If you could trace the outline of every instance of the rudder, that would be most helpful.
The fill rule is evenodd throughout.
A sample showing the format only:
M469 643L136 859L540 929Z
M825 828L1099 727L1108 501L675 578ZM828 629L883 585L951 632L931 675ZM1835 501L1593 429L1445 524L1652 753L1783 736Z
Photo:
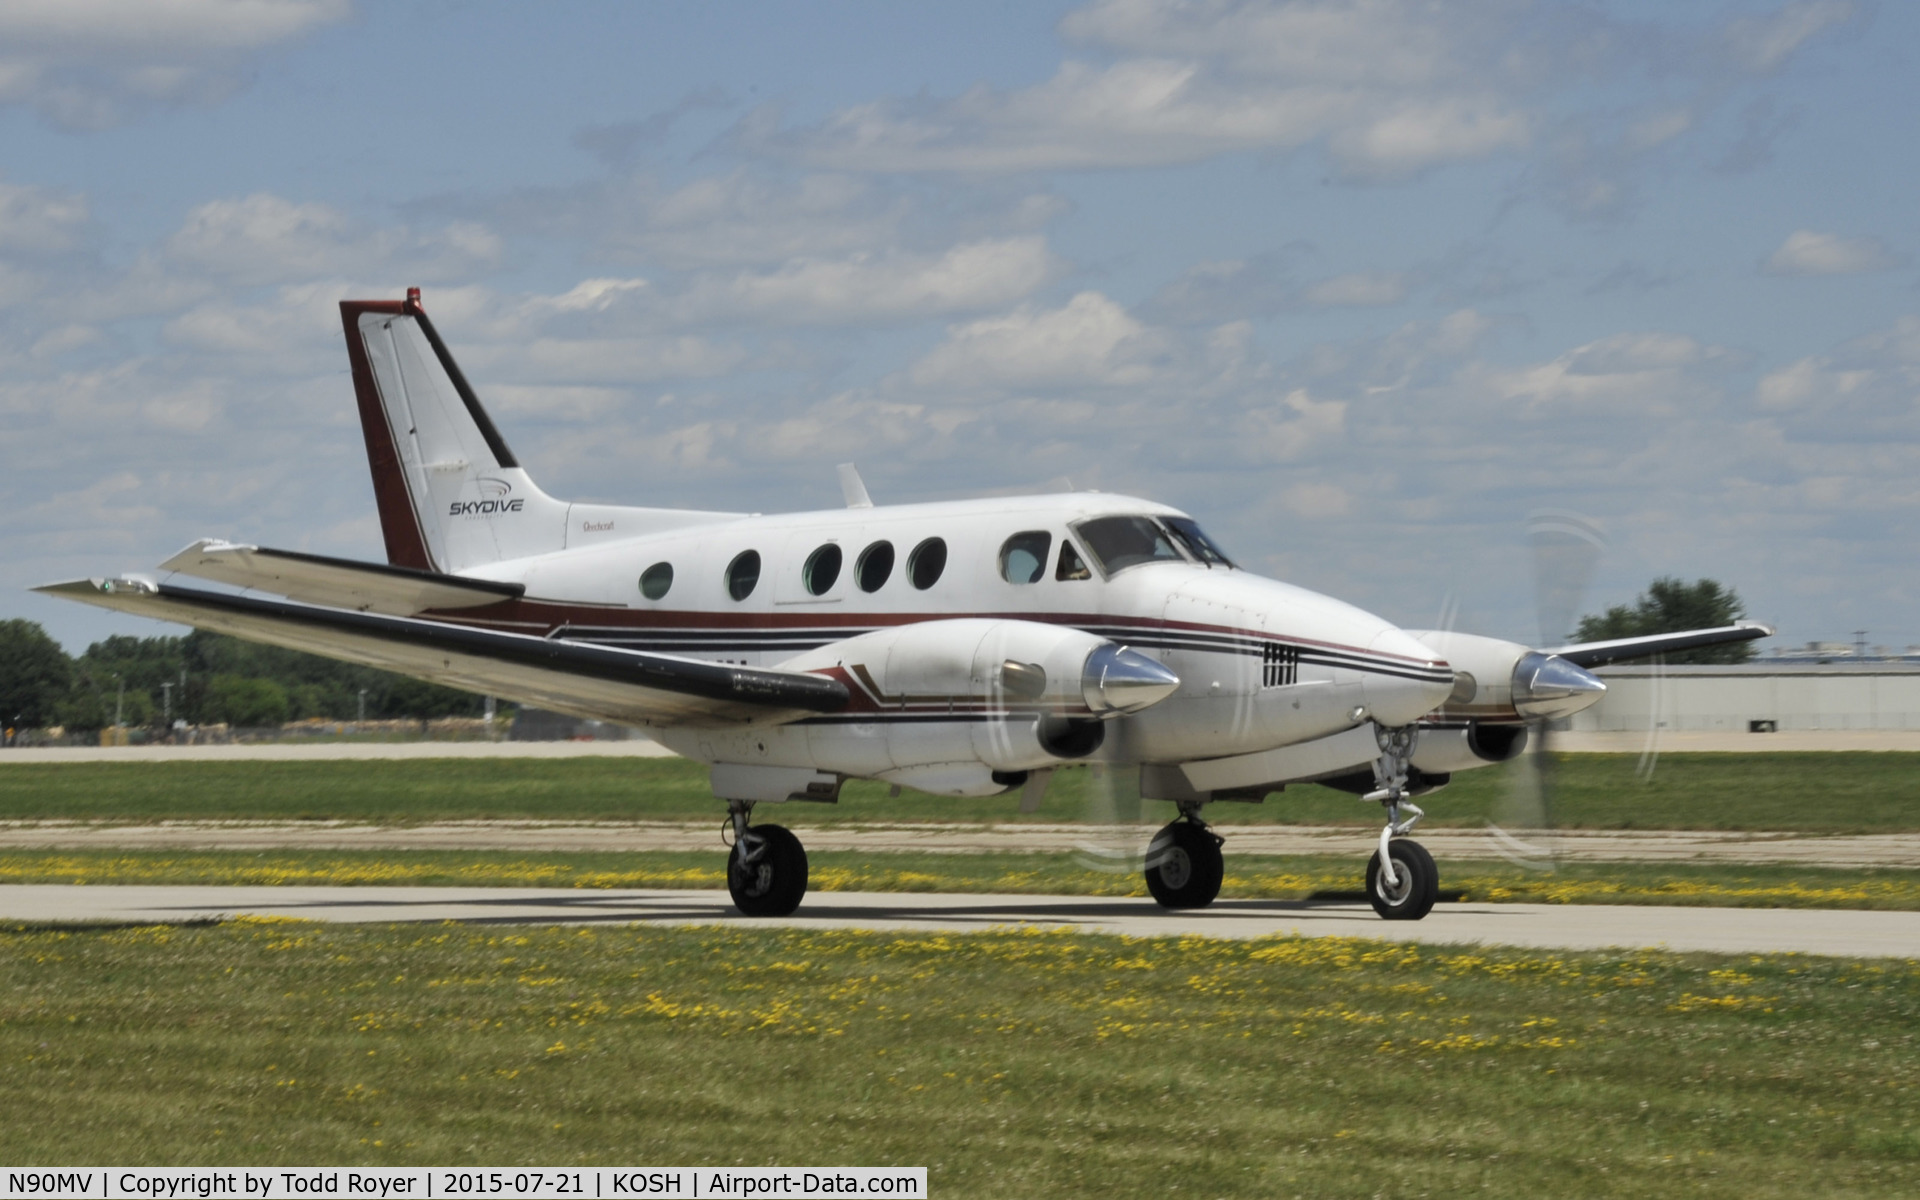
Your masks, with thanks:
M406 301L342 301L341 310L355 390L388 558L392 564L447 573L560 549L566 544L567 505L544 494L521 468L423 310L418 288L409 288Z

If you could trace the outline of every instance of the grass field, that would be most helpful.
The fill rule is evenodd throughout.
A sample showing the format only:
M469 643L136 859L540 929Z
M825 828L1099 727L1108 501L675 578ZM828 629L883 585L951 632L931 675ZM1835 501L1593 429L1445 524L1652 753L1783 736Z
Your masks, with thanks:
M606 888L724 888L724 856L717 852L543 853L452 851L34 851L0 851L0 884L57 883L84 885L112 884L507 886ZM1443 890L1471 901L1920 910L1920 872L1909 870L1829 869L1788 865L1568 863L1548 875L1492 861L1441 862ZM1076 854L1005 853L967 854L817 852L809 854L812 892L946 892L1145 896L1146 890L1138 872L1093 869ZM1361 856L1230 857L1222 894L1225 898L1309 899L1320 893L1358 891L1365 883Z
M1447 950L1352 940L1139 940L1038 933L909 936L736 929L349 927L254 921L207 927L0 931L0 1061L5 1061L9 1119L0 1123L0 1159L10 1164L926 1164L936 1197L1547 1195L1901 1196L1920 1190L1920 964L1815 959Z
M408 822L485 818L608 819L715 816L721 809L708 790L705 767L680 759L496 760L10 765L0 759L0 819L66 818L132 820L208 818L321 819ZM1920 830L1920 753L1666 754L1650 783L1635 778L1635 755L1558 755L1555 822L1567 828L1658 828L1880 832ZM1086 770L1058 771L1039 812L1025 818L1015 796L968 800L909 793L890 798L882 784L851 782L838 805L785 805L780 821L797 827L843 821L1073 821L1086 816ZM1211 805L1207 818L1216 822L1378 823L1378 808L1319 786L1293 786L1262 805ZM1504 791L1503 768L1460 773L1451 786L1424 802L1431 825L1480 825ZM1146 819L1172 814L1172 805L1148 801Z

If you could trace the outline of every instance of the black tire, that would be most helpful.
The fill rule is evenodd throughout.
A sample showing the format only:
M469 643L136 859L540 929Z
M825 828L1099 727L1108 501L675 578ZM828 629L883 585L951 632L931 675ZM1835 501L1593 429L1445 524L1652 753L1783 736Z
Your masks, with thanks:
M1376 912L1386 920L1420 920L1430 912L1437 900L1439 876L1437 867L1429 852L1417 842L1397 838L1389 844L1388 853L1393 859L1398 887L1386 887L1378 852L1369 861L1367 875L1367 894Z
M759 842L760 852L751 864L743 864L742 844L736 843L730 852L728 866L728 888L735 905L744 915L776 917L789 915L797 909L808 887L808 860L800 840L785 827L767 824L750 826L749 841Z
M1170 909L1190 909L1207 907L1217 898L1222 885L1224 866L1220 839L1205 827L1181 819L1167 825L1157 833L1148 850L1145 877L1149 891L1161 906Z

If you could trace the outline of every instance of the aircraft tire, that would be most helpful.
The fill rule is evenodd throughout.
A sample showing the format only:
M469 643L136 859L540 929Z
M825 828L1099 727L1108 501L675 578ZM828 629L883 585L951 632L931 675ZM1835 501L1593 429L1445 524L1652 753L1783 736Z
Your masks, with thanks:
M743 865L741 847L737 842L730 852L728 863L728 889L735 905L744 915L776 917L789 915L797 909L806 892L808 881L808 860L801 842L791 831L779 825L766 824L751 826L751 834L762 840L765 853L752 865Z
M1149 847L1145 877L1149 891L1162 907L1170 909L1194 909L1209 906L1218 897L1224 874L1224 864L1220 840L1205 826L1177 819L1158 832Z
M1388 852L1393 859L1398 886L1390 888L1385 883L1378 852L1369 861L1367 872L1367 894L1377 914L1386 920L1420 920L1430 912L1437 900L1439 873L1431 854L1419 843L1401 839L1390 841Z

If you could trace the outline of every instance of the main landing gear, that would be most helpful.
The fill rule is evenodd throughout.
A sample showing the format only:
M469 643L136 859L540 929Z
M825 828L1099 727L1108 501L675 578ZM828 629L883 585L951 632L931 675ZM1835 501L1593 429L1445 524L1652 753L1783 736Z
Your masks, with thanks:
M1181 816L1161 829L1150 843L1146 858L1145 879L1150 893L1161 906L1170 909L1204 908L1216 900L1222 884L1224 867L1222 851L1223 840L1199 817L1199 805L1182 802Z
M794 913L806 893L808 881L808 860L801 842L789 829L775 824L751 825L749 819L753 805L752 801L729 801L731 844L727 873L728 889L736 907L745 915L779 917Z
M1374 910L1385 920L1420 920L1430 912L1438 897L1439 872L1430 853L1416 841L1404 840L1425 813L1408 800L1408 771L1416 733L1412 727L1378 730L1381 755L1374 765L1377 788L1362 798L1380 803L1386 808L1386 824L1381 833L1378 850L1368 864L1366 892ZM1403 820L1400 814L1403 809L1411 814Z

